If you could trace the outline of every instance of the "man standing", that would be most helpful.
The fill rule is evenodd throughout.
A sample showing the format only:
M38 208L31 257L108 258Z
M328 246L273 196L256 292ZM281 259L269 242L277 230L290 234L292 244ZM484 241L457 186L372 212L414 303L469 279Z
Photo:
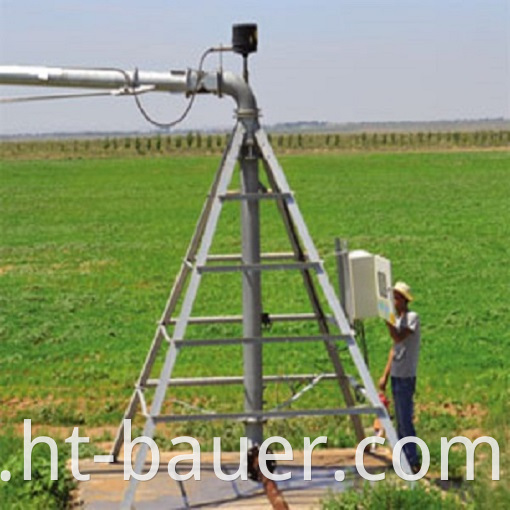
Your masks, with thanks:
M396 320L394 325L387 322L389 333L393 341L384 373L379 382L380 390L385 391L388 379L390 375L397 425L397 431L399 439L410 436L416 436L413 420L414 410L413 398L416 385L416 377L420 346L420 324L418 314L409 310L408 306L413 299L410 288L405 282L397 282L393 289L396 314ZM403 448L412 470L416 473L420 468L420 463L415 443L408 443Z

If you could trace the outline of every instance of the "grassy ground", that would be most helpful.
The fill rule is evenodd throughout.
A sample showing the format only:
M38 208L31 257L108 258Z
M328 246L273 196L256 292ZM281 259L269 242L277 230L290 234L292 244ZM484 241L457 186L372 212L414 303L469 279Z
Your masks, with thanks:
M154 330L192 233L219 158L207 157L54 161L5 161L1 163L0 342L0 418L2 427L11 426L18 432L25 417L57 434L55 427L81 426L84 432L98 426L117 426L148 349ZM503 465L508 467L510 333L508 328L510 276L510 153L504 152L391 154L329 154L284 156L281 160L313 237L334 278L333 237L347 238L351 246L382 254L392 260L395 279L404 279L412 285L423 326L423 340L417 398L417 431L429 446L434 464L438 466L440 437L492 435L500 441ZM175 370L178 376L242 373L242 360L240 347L183 351ZM329 368L321 345L279 346L265 349L264 359L267 373L310 372ZM198 297L196 315L232 314L241 312L239 276L207 276ZM273 313L309 311L299 277L272 273L264 283L264 310ZM348 423L342 420L294 420L292 430L277 422L268 431L288 437L294 445L302 444L302 436L328 435L330 444L355 444ZM171 395L200 406L227 409L243 402L240 388L219 391L181 392ZM383 324L376 320L366 323L372 375L378 379L386 360L389 340ZM214 253L239 252L237 206L225 205ZM264 251L289 250L272 204L262 204ZM217 425L204 427L195 424L168 431L168 438L184 432L197 438L221 434L233 448L242 429ZM337 393L333 385L327 384L303 399L303 405L335 405ZM190 328L190 337L240 335L237 327ZM266 396L270 404L290 397L291 387L269 387ZM296 333L313 333L311 326L293 325ZM507 470L499 486L509 485ZM110 432L101 428L102 439L108 439ZM283 330L275 325L271 335ZM461 461L453 461L453 472ZM353 370L346 358L348 372Z

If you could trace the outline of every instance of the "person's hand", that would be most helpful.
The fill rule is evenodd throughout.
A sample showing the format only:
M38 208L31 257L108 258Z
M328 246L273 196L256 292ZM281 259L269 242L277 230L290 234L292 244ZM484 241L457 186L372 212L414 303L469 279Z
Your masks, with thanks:
M387 391L386 390L387 380L387 378L383 376L379 380L379 389L383 392Z

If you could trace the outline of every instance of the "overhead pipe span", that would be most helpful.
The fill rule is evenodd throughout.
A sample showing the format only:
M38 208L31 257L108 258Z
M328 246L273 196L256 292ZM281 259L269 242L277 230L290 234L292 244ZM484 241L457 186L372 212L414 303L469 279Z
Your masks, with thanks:
M257 107L255 97L251 88L243 78L231 72L200 72L192 69L177 71L156 72L152 71L127 71L113 68L99 69L33 66L15 66L0 66L0 85L11 85L80 88L97 89L124 89L149 87L154 91L189 94L198 93L211 93L220 96L224 95L231 96L237 104L239 113L256 116Z

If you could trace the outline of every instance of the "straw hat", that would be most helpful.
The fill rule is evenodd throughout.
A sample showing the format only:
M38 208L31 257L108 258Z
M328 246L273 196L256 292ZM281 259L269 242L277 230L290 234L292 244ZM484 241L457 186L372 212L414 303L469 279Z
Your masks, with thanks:
M414 299L411 292L411 288L404 282L399 281L395 284L393 288L394 292L397 292L403 296L406 300L410 302Z

